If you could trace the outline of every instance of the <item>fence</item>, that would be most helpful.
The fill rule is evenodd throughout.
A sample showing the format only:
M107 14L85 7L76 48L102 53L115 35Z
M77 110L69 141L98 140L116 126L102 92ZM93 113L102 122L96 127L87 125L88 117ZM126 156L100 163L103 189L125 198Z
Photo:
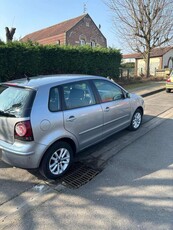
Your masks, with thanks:
M120 68L120 78L134 78L135 72L135 68Z
M155 70L155 77L160 78L164 78L164 79L168 78L169 73L170 75L171 69L165 68L167 69L163 69L157 70L159 69Z

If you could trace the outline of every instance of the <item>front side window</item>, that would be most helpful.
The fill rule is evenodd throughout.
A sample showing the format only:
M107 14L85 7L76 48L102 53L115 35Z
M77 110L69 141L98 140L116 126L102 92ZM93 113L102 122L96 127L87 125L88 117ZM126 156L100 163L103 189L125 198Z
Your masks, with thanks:
M90 87L88 83L86 82L74 82L76 83L72 83L64 85L63 84L63 89L65 105L67 109L71 109L76 108L88 106L92 105L96 103L94 96Z
M101 102L108 102L122 99L123 97L124 99L124 95L121 89L122 88L120 88L114 84L110 82L103 80L95 80L94 83L97 89L101 99Z
M1 85L0 88L0 116L9 116L18 117L29 116L32 104L34 99L35 93L35 91L30 89L15 87L13 87L5 85Z

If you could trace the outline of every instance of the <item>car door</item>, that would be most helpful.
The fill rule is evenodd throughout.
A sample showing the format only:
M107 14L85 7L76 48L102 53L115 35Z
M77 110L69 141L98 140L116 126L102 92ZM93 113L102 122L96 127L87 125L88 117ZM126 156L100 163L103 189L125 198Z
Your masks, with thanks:
M67 84L62 86L62 92L64 100L64 123L65 129L74 135L77 139L79 143L80 150L89 146L97 142L102 139L103 117L103 113L101 105L96 103L96 100L89 84L89 82L85 81L78 82Z
M126 127L130 124L131 114L131 112L130 99L125 97L125 94L121 88L117 85L112 82L105 80L94 80L94 83L99 95L101 103L101 106L103 110L104 118L103 134L104 136L108 136Z

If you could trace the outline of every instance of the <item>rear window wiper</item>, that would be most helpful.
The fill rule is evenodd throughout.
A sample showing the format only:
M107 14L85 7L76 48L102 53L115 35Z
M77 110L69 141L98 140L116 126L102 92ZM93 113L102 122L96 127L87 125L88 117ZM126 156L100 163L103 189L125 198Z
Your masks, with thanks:
M13 114L7 113L1 110L0 111L0 116L11 117L17 117Z
M21 107L23 105L20 103L15 103L17 104L13 104L10 108L4 110L4 112L6 112L13 111L13 109Z

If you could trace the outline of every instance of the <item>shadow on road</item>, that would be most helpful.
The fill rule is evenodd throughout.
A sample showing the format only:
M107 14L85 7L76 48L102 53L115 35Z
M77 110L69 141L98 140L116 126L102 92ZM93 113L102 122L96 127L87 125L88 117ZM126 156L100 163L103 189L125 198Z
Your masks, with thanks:
M116 154L107 163L104 171L89 183L77 190L64 189L61 193L57 192L57 197L49 200L41 205L38 209L31 210L19 220L13 225L13 229L33 229L52 228L56 226L59 229L76 229L115 229L125 225L127 230L132 228L128 227L135 225L137 230L142 224L143 229L151 229L154 225L156 229L173 229L173 158L172 149L173 131L173 123L172 119L166 119L163 123L122 150ZM6 197L6 201L13 198L17 193L18 185L22 192L32 187L39 181L36 177L24 170L16 169L7 167L7 172L4 172L6 165L0 162L0 173L1 195ZM115 142L119 142L124 135L128 135L129 131L125 130L112 136L99 144L82 152L79 159L93 159L93 154L109 148ZM133 131L130 135L136 135ZM4 214L0 209L0 215ZM55 188L52 192L56 192L56 185ZM19 205L14 202L13 206ZM9 172L11 174L9 179L8 177ZM7 186L3 190L2 186Z

